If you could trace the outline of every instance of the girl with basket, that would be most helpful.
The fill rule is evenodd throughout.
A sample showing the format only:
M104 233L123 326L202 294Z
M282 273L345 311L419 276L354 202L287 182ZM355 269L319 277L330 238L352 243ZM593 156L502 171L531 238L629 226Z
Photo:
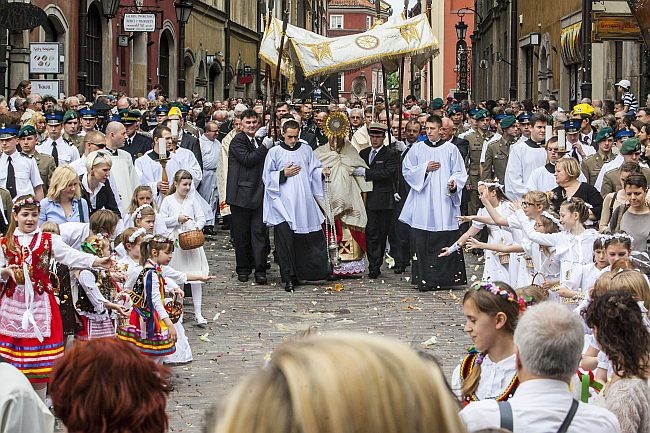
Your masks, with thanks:
M75 250L64 243L60 236L44 233L37 227L40 210L39 202L31 195L17 197L12 208L11 221L6 234L0 241L0 276L2 283L0 290L0 355L8 362L23 372L41 398L45 398L46 388L54 363L63 356L64 347L62 322L50 278L49 267L51 258L62 264L75 268L110 267L112 262L110 257L101 258Z
M203 248L204 239L202 229L207 221L196 194L192 189L192 176L187 170L178 170L174 176L174 182L169 195L164 198L159 212L164 218L168 231L167 236L179 244L181 248L174 256L169 264L173 269L183 269L188 273L206 276L210 273L206 255ZM200 325L207 325L207 321L202 315L202 282L190 282L196 322Z

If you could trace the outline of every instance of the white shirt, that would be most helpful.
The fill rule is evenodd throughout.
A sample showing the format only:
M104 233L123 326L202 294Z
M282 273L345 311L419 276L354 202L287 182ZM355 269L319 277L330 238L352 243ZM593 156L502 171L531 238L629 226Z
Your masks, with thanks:
M30 194L34 195L34 188L43 184L35 159L26 156L16 151L11 156L15 176L16 196ZM8 172L8 162L9 155L3 152L0 156L0 185L6 189L6 185Z
M37 394L24 374L8 363L0 363L0 382L2 386L0 390L0 433L49 433L54 432L55 418Z
M79 158L79 153L77 147L70 144L63 139L63 135L56 140L56 143L59 166L63 165L67 165ZM48 138L36 147L37 151L51 156L53 148L53 139Z
M479 383L475 393L479 400L490 399L495 399L505 392L514 377L516 373L516 357L514 354L496 363L492 361L488 355L485 356L481 366L481 373ZM452 372L451 388L458 398L461 398L462 379L460 373L460 364Z
M514 396L508 400L512 408L514 433L552 433L557 431L565 418L571 406L573 398L569 391L568 384L562 381L546 379L536 379L522 382L519 386ZM616 433L621 431L619 423L615 415L605 409L580 402L576 413L567 431L573 433L597 432L602 433ZM485 429L500 427L500 414L497 401L487 400L472 403L465 407L459 414L469 432Z
M604 177L607 172L618 168L622 165L624 161L624 157L619 154L613 160L606 163L602 167L595 182L594 187L599 191L601 191L603 182L604 181Z
M482 164L485 162L486 152L489 145L493 142L500 140L503 136L497 132L492 137L487 140L484 141L482 148L480 159L480 163Z
M528 181L533 170L546 164L546 150L541 147L533 147L529 146L527 141L520 141L511 146L506 169L504 182L506 186L506 193L510 199L520 198L528 191L527 186Z

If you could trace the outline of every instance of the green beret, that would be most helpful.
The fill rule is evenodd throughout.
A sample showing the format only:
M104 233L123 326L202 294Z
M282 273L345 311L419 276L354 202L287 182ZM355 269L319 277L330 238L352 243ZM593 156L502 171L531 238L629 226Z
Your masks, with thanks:
M517 121L517 119L512 115L507 115L501 120L500 125L502 129L505 129L510 127L514 125Z
M63 123L66 123L71 120L80 118L77 112L73 110L69 110L67 111L66 111L63 117Z
M434 99L433 99L431 104L431 108L435 110L437 109L441 109L443 107L444 103L442 99L443 98L436 98Z
M622 142L623 143L620 149L620 153L624 155L628 155L633 153L638 152L641 150L641 144L638 138L629 138Z
M33 135L37 135L37 132L34 126L30 125L25 125L19 130L18 137L19 138L20 138Z
M448 113L450 115L451 115L462 112L462 109L460 104L454 104L449 108Z
M609 127L604 127L599 130L594 139L594 143L598 143L603 140L608 138L612 138L613 136L613 130Z
M488 111L484 109L480 109L479 111L474 114L473 118L476 120L481 120L490 117L490 116Z

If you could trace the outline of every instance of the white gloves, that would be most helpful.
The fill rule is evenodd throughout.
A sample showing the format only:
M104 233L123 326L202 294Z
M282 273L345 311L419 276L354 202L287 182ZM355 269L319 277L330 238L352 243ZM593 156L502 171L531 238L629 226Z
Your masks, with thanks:
M268 149L270 149L274 144L273 138L271 137L266 137L262 140L262 144Z
M354 169L352 175L355 176L365 176L366 169L363 167L358 167Z
M255 137L258 138L262 138L267 136L267 128L268 127L264 126L260 128L259 128L255 134Z

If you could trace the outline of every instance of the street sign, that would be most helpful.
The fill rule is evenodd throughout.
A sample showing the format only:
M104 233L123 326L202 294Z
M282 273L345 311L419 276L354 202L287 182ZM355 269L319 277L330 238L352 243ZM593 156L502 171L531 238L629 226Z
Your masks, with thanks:
M628 40L643 41L640 28L632 15L628 14L621 14L598 12L593 13L593 21L592 42L602 42L608 40Z
M59 91L61 82L58 80L30 80L32 87L32 93L38 94L43 97L48 96L53 96L56 98L60 96L60 92Z
M29 30L43 25L47 19L46 13L40 8L30 3L14 2L4 4L0 11L0 28L12 30Z
M30 55L29 72L32 74L58 74L60 69L59 61L60 57L60 53L59 52L60 46L58 42L49 42L47 43L30 43Z
M125 14L123 21L123 31L130 32L151 32L155 31L156 25L156 14L148 14L144 13L140 14L134 13L136 14Z

